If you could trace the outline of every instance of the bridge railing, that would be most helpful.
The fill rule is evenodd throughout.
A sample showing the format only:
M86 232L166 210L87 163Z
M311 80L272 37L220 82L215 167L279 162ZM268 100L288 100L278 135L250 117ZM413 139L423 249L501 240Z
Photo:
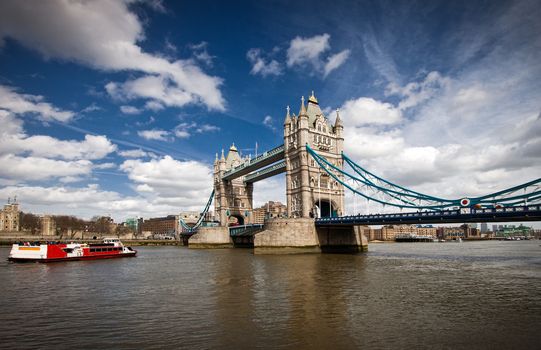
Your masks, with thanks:
M338 217L332 217L316 218L316 224L345 224L364 221L369 222L385 221L388 220L409 219L437 217L446 217L451 218L456 217L467 216L471 217L487 215L488 214L506 216L513 215L513 213L526 215L530 212L538 213L541 209L541 205L537 205L520 206L496 208L462 208L454 210L444 210L420 212L394 213L384 214L350 215Z
M241 236L250 235L257 231L258 231L262 230L264 225L262 224L249 224L245 225L235 226L229 228L230 237L231 236Z
M284 160L280 162L271 166L247 175L244 181L249 182L254 179L275 171L282 170L286 168L286 164Z
M284 151L284 145L280 145L280 146L265 152L260 155L229 170L224 173L224 177L226 177L232 174L249 166L256 164L261 161L262 161L279 153Z

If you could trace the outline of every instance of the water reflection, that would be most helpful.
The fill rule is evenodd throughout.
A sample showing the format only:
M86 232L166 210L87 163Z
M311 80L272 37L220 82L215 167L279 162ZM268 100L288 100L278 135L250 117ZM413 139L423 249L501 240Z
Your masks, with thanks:
M0 324L1 348L166 348L319 348L350 349L363 347L378 348L532 348L537 346L541 309L541 251L537 242L479 242L460 245L430 244L390 244L372 245L369 253L357 255L291 255L279 256L253 255L249 249L200 250L172 247L141 248L137 259L52 264L9 264L5 262L9 249L0 248Z

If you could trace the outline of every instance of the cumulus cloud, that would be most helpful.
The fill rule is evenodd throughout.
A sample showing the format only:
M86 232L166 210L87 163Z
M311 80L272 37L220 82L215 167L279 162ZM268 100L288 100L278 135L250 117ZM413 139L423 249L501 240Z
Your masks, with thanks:
M65 141L48 136L42 135L37 135L26 137L19 135L10 135L0 140L0 154L5 153L13 153L15 154L26 153L31 155L52 158L75 159L84 159L91 160L100 159L112 152L116 151L116 145L112 144L105 136L85 135L84 141L77 141L73 140Z
M271 75L277 76L283 73L281 65L274 59L265 59L263 56L262 50L257 48L251 48L247 53L247 57L249 61L252 65L252 70L251 68L250 74L255 75L260 75L264 77Z
M206 74L191 60L169 60L158 55L154 55L143 51L139 44L145 38L143 27L137 15L129 9L129 1L51 1L40 3L38 7L33 3L6 0L0 3L0 41L9 38L15 39L23 45L39 52L45 57L76 62L96 69L110 71L132 71L139 72L151 79L159 78L162 87L160 95L138 94L140 90L128 91L133 98L152 98L163 104L181 107L189 103L204 104L208 109L225 110L225 101L219 89L222 82L220 78ZM183 95L182 100L177 97Z
M93 167L91 160L97 160L105 157L116 150L116 146L104 136L94 135L85 135L84 140L61 140L45 135L26 136L23 126L23 122L11 113L0 109L0 123L2 127L0 131L0 161L4 165L0 173L0 178L5 182L37 181L55 178L63 178L67 179L90 175Z
M71 111L64 111L44 101L44 97L39 95L21 94L19 93L12 87L0 85L0 110L8 111L15 114L35 114L40 120L47 121L56 121L65 122L69 121L74 117L75 113Z
M390 103L378 101L372 98L364 97L359 97L361 98L346 101L340 109L340 114L344 121L345 125L355 127L370 124L394 124L399 123L402 119L402 115L401 111Z
M201 199L209 196L212 190L212 170L206 165L202 163L194 161L178 161L169 156L148 161L136 160L125 160L120 167L137 186L136 190L140 191L141 195L153 194L155 200L162 203L175 204L179 206L189 206L201 203Z
M87 160L65 161L32 156L26 157L21 157L10 154L0 155L0 161L3 165L0 169L0 178L22 181L31 180L44 180L57 177L85 175L90 175L92 168L92 163Z
M344 50L338 53L331 55L326 58L324 57L324 53L330 49L330 35L326 33L321 35L317 35L309 38L305 38L298 36L291 40L289 47L287 50L287 66L289 67L309 65L318 72L323 73L323 77L325 77L332 71L336 69L346 61L350 54L350 50Z

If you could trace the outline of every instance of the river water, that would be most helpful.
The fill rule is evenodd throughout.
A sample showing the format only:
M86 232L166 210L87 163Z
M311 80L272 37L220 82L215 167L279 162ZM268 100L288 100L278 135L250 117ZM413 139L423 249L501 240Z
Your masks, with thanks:
M19 264L6 262L10 248L0 248L0 348L11 349L35 348L50 349L158 349L169 348L214 349L268 348L285 349L359 349L539 349L541 342L541 241L513 242L419 243L371 244L368 253L353 255L253 255L250 249L193 250L182 247L140 247L138 257L111 260L41 264Z

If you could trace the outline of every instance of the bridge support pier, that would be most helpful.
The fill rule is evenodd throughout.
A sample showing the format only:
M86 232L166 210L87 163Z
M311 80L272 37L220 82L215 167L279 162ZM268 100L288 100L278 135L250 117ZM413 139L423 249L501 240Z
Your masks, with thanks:
M321 250L324 253L356 253L366 251L368 250L368 240L365 234L369 228L365 226L346 226L344 227L338 226L336 227L318 227L317 230L318 238Z
M254 237L254 254L271 254L320 253L318 238L316 231L314 220L306 218L291 218L285 219L277 218L266 221L262 232L256 233Z
M229 233L229 229L226 227L200 227L197 232L189 238L188 243L189 248L232 248L234 245Z
M263 231L255 234L254 239L254 254L278 254L301 253L356 253L368 250L368 241L364 234L367 227L360 226L332 227L316 227L313 219L303 218L292 219L273 219L266 222Z

